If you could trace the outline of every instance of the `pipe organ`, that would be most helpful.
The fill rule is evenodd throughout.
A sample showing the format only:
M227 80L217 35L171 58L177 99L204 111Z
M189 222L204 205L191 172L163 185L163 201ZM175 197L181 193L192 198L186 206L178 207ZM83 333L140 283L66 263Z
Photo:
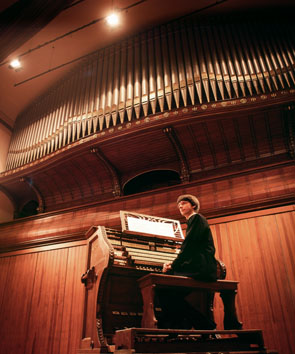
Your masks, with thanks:
M194 20L180 20L154 28L91 54L83 63L21 114L17 119L7 159L7 170L13 169L45 156L73 142L102 130L119 124L176 108L256 95L294 88L295 84L295 60L294 29L289 25L279 24L231 23L224 24L220 22L203 24Z

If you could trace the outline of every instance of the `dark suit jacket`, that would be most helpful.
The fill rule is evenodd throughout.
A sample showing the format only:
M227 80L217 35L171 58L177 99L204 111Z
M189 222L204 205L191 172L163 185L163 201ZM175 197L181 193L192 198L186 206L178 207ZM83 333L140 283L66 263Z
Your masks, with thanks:
M187 222L186 237L182 244L180 252L172 264L172 270L167 274L184 275L189 276L199 280L208 281L216 281L216 268L215 249L211 230L205 217L200 214L193 214Z

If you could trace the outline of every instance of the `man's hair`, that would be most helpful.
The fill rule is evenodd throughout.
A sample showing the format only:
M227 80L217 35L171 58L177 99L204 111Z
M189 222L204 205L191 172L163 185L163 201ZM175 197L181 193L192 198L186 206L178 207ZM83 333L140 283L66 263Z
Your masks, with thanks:
M200 203L197 197L194 196L189 194L187 194L179 196L177 200L177 204L182 201L187 201L191 203L191 204L194 208L196 212L198 212L200 208Z

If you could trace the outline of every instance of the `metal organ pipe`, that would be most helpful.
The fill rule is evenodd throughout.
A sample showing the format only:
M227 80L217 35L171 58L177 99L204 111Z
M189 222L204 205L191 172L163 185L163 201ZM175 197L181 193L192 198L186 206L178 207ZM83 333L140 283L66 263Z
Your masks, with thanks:
M96 79L97 61L92 59L90 63L91 67L91 86L89 91L89 95L87 109L87 130L86 135L90 135L94 129L93 128L92 121L94 105L95 93Z
M124 121L125 110L126 96L126 73L127 53L127 45L126 41L125 41L121 43L121 48L120 55L121 53L120 64L120 81L119 102L119 110L120 122L123 123Z
M293 87L295 83L295 48L293 34L287 24L258 26L252 23L224 24L217 22L204 24L191 20L179 21L159 26L93 53L78 67L70 73L47 94L43 96L17 118L7 159L7 170L12 169L41 158L75 141L101 130L155 113L192 104L201 104L271 92Z
M119 94L119 86L120 66L120 44L116 44L114 48L114 67L113 88L112 101L111 108L112 122L113 126L117 126L118 114Z
M176 57L177 69L178 73L179 87L184 106L187 106L187 87L186 76L185 72L183 50L182 43L180 35L180 30L179 25L178 23L174 23L173 29L175 46Z
M287 72L284 72L285 77L288 77L288 73L290 75L291 79L292 80L294 85L295 84L295 80L294 75L291 68L294 67L294 58L293 58L291 53L289 50L287 42L285 41L285 37L281 39L283 40L281 42L279 38L277 32L274 38L279 49L278 51L281 53L283 59L282 68L283 72L284 70ZM290 85L291 87L292 82L291 81ZM281 44L284 43L284 45Z
M134 39L134 91L134 100L133 105L136 119L140 119L141 99L141 67L140 46L140 41L138 36L137 35Z
M59 128L59 123L61 115L61 110L62 98L63 90L61 90L62 86L60 86L56 92L57 97L56 100L56 107L54 113L54 119L53 117L54 122L52 131L51 136L50 152L54 152L53 151L58 149L57 134L57 132Z
M62 146L63 140L64 124L67 111L68 104L69 100L69 93L68 84L68 80L64 80L64 84L63 82L64 88L62 102L61 113L61 117L58 129L57 139L56 144L57 144L57 148L60 149Z
M149 77L148 70L148 57L146 41L146 33L145 33L141 35L141 79L142 77L141 84L141 91L142 89L141 96L141 102L143 110L144 116L148 116L148 75Z
M110 126L111 118L112 95L113 89L113 81L114 71L113 73L114 67L114 46L111 46L110 48L108 64L107 82L106 89L106 94L105 115L106 125L107 129Z

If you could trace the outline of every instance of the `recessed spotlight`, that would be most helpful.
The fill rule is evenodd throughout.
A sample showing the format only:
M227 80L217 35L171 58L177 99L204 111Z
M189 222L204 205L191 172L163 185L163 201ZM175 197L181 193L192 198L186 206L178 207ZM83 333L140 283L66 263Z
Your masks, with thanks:
M20 61L18 60L20 59L15 59L11 61L9 65L9 68L17 70L21 69L22 66Z
M119 17L117 13L114 13L110 14L110 15L106 17L106 20L109 25L113 27L117 26L119 23Z

